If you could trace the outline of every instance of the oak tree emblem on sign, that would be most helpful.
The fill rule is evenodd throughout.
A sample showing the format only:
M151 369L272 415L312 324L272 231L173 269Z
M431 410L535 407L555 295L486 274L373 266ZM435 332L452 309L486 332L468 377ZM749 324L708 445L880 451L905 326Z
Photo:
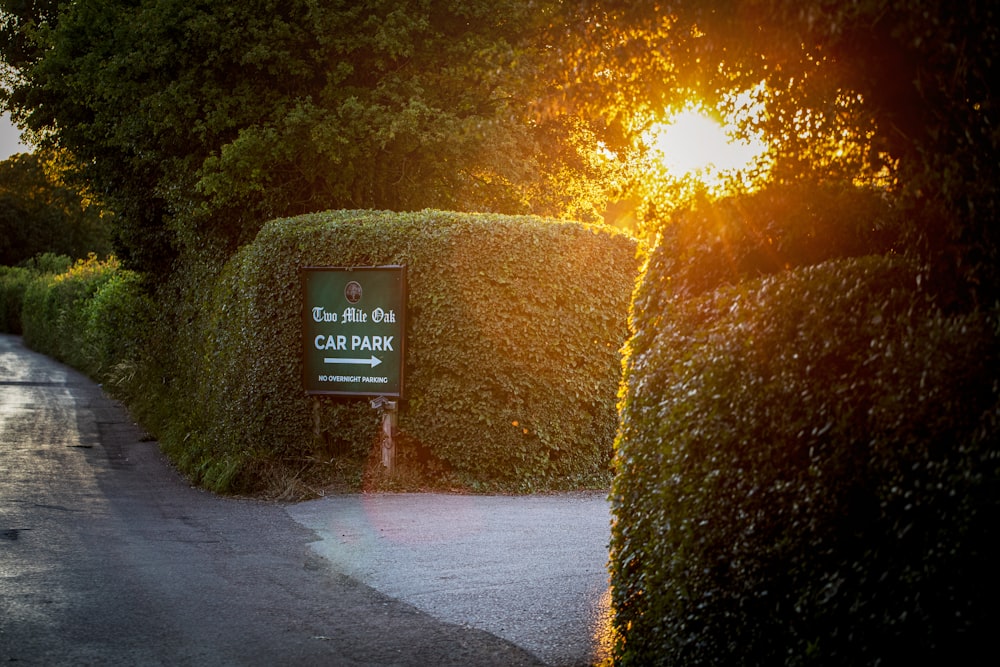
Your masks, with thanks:
M361 285L356 281L350 281L345 287L345 296L349 303L354 304L358 302L361 299L363 290Z

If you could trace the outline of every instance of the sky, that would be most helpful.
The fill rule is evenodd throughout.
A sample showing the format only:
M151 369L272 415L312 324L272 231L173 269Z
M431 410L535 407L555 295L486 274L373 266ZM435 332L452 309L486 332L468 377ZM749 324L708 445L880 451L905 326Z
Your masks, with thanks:
M19 131L12 125L9 114L5 112L0 117L0 160L5 160L15 153L30 152L31 148L25 145L20 142Z

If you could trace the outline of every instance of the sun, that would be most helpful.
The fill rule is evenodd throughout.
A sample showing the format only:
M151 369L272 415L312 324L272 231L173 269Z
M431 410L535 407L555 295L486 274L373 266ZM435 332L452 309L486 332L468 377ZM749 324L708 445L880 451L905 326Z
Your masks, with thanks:
M665 122L655 123L642 135L643 142L649 149L649 156L653 163L659 165L669 178L677 181L694 180L701 183L710 191L721 189L727 181L754 166L767 152L767 146L758 138L736 139L736 128L730 124L724 126L698 106L688 106Z

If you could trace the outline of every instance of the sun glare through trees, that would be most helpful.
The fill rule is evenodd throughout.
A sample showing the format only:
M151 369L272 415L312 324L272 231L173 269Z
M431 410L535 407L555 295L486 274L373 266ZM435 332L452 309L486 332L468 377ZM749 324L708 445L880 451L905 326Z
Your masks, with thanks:
M680 182L689 182L703 186L710 194L720 194L734 179L743 180L740 175L753 169L767 152L767 146L758 138L738 138L736 128L731 122L723 126L698 105L689 105L666 121L653 124L643 135L643 142L649 149L649 159L654 171L663 171L658 176Z

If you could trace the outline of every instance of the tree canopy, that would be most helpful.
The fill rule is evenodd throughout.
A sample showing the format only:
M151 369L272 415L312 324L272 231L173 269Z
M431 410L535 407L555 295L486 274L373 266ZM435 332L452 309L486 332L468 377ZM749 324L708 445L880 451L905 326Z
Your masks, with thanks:
M694 97L733 111L742 101L732 91L754 91L767 113L743 117L746 125L762 131L770 145L775 166L770 178L777 182L839 180L877 185L904 210L906 247L932 263L950 287L970 286L974 296L992 299L996 294L1000 240L996 225L1000 135L996 99L998 28L996 4L985 0L957 3L934 0L856 0L849 2L800 3L789 0L714 0L630 1L577 2L563 29L571 58L554 64L562 108L583 109L626 127L626 135L664 110Z
M59 156L51 153L16 154L0 164L0 266L15 266L43 253L53 253L74 258L85 258L91 253L106 255L110 252L110 214L97 202L66 179L65 166Z
M17 72L7 77L7 103L18 120L40 133L42 141L71 151L120 216L118 245L126 261L142 267L160 266L179 245L214 243L227 250L250 239L266 218L332 208L418 209L425 207L517 213L530 212L597 220L606 195L595 185L607 179L609 166L594 153L586 125L558 115L537 123L529 114L537 83L533 71L543 50L533 37L548 19L547 3L497 3L484 0L331 2L257 0L236 4L212 0L193 3L174 0L79 0L54 11L51 4L5 1L4 58Z

